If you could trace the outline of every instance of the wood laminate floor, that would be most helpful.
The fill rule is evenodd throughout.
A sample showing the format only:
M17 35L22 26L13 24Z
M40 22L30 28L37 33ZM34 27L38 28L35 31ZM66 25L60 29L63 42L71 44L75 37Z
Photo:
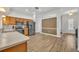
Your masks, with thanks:
M76 51L75 37L74 35L64 35L60 38L55 37L53 36L42 34L35 34L37 35L30 36L30 40L27 42L28 46L28 52L72 52Z

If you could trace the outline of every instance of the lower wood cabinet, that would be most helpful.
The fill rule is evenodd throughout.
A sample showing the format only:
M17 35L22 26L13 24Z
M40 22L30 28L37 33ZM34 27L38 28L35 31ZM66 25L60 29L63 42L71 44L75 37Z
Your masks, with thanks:
M1 52L27 52L27 42L14 46L13 47L2 50Z

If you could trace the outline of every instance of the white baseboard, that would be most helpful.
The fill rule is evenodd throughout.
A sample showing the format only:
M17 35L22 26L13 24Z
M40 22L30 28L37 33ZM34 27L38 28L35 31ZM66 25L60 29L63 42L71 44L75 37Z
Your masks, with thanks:
M52 34L44 33L43 32L40 34L51 35L49 36L60 37L58 38L62 37L57 35Z
M63 34L76 34L74 33L64 32Z

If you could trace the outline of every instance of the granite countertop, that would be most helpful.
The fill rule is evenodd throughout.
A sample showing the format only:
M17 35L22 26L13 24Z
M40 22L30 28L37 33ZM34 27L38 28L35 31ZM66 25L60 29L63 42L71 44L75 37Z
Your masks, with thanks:
M26 36L16 31L14 32L10 32L4 33L0 33L0 50L3 50L11 47L25 42L30 39L29 38L29 37Z

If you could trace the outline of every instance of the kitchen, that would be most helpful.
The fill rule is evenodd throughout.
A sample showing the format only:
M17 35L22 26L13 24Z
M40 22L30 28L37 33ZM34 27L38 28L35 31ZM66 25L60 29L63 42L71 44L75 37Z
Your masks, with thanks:
M27 19L27 20L21 18L17 18L15 19L15 17L11 17L11 16L6 16L2 18L3 20L2 20L2 26L4 27L1 29L1 34L0 35L1 35L1 38L2 40L0 41L1 43L0 45L1 45L1 50L0 51L4 51L4 52L11 52L12 51L13 52L13 51L18 51L18 52L21 52L21 51L27 51L27 49L26 49L27 46L26 46L27 44L26 44L26 41L29 39L29 37L25 37L30 35L34 35L35 33L34 33L34 29L32 29L32 25L34 26L33 24L35 23L31 20L30 19ZM22 45L25 48L21 50L21 46L18 47L18 45L17 44L19 44L19 45L24 44L24 45ZM25 41L25 42L22 42L20 41L20 39ZM15 50L16 49L15 46L17 46L17 48L18 50ZM10 42L5 40L11 40ZM24 39L21 38L19 37L23 37ZM15 45L14 43L16 43ZM8 47L8 45L10 46ZM9 47L11 47L10 49ZM32 32L30 33L30 32ZM26 38L28 38L26 39ZM11 42L11 41L13 41ZM19 42L21 42L19 43ZM15 47L13 48L13 47ZM31 24L32 23L32 24ZM16 32L17 31L17 32ZM32 31L33 31L33 32ZM19 33L18 33L19 32ZM23 34L23 35L22 35ZM16 43L17 42L17 43ZM6 44L7 43L7 44ZM9 43L9 44L8 43ZM6 45L5 44L6 44ZM8 44L8 45L7 45ZM8 48L8 49L7 49ZM3 50L4 49L4 50Z
M3 52L26 52L27 50L27 41L29 40L29 36L36 34L35 33L35 22L31 19L18 17L10 16L6 16L4 15L8 13L7 12L8 8L6 11L6 8L0 8L0 13L2 16L0 22L0 28L1 26L0 31L0 43L1 41L0 46L0 51Z

